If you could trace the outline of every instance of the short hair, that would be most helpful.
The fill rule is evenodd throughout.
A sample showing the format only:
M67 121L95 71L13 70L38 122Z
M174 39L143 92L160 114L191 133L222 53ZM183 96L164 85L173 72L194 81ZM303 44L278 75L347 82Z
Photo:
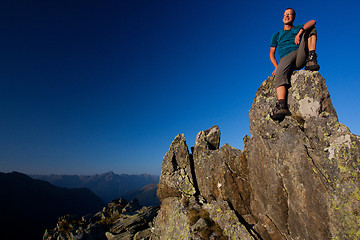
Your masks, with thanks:
M294 9L292 8L287 8L286 10L285 8L285 12L287 10L292 10L294 14L292 15L295 17L296 17L296 13Z

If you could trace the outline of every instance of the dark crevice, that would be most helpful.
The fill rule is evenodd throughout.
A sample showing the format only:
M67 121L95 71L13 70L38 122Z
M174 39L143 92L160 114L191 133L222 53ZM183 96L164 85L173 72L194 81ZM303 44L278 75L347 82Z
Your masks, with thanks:
M286 188L282 179L280 177L281 181L282 188L285 192L286 204L286 210L287 208L286 215L286 228L289 235L290 235L289 221L289 217L290 213L289 214L290 209L289 204L289 194ZM268 216L267 217L271 220Z
M257 240L263 240L258 232L253 228L255 226L252 224L247 223L245 219L236 211L231 203L232 202L228 202L230 209L233 210L237 217L239 221L247 230L252 237Z
M194 161L193 154L189 154L190 163L190 167L193 181L193 185L195 189L196 193L195 191L195 196L199 195L200 193L198 186L198 185L195 172Z
M173 154L173 156L171 160L172 165L173 169L174 172L178 170L178 166L175 154Z
M206 141L208 149L214 151L212 150L217 150L218 148L211 143L207 141Z
M288 239L287 238L280 230L279 228L278 230L278 228L271 218L267 215L265 215L272 223L276 229L284 238L284 239Z
M305 147L306 153L309 159L311 159L312 164L313 164L316 169L325 180L328 183L330 181L325 175L319 167L318 167L313 159L310 154L309 149L306 145L304 145ZM323 186L327 189L330 187L322 182L324 181L320 181ZM329 186L332 188L334 188L331 185Z

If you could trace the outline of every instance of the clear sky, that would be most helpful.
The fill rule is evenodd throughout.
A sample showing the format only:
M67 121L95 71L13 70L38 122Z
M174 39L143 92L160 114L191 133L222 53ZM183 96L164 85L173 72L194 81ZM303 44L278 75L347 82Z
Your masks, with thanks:
M248 113L258 87L274 70L269 58L269 46L272 34L283 28L282 16L285 9L292 6L297 12L296 25L312 19L317 20L318 38L317 50L321 73L325 79L340 121L349 127L353 133L360 134L358 99L360 82L359 67L359 1L300 1L172 0L13 0L1 0L0 8L0 172L18 171L30 174L92 174L110 171L132 174L147 173L159 175L163 158L175 136L184 132L189 147L193 146L197 132L218 124L222 134L221 145L228 143L234 147L243 149L243 137L250 134Z

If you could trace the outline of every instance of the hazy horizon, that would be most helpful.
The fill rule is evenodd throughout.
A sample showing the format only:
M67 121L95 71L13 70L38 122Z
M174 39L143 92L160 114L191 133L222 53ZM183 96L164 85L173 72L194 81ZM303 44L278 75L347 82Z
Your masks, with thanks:
M129 174L127 173L119 173L111 171L99 173L93 173L85 174L87 173L81 174L66 174L68 173L62 174L51 174L53 173L45 174L35 174L22 172L16 171L12 171L4 172L0 171L1 172L7 174L16 172L20 173L25 174L31 177L32 176L93 176L97 175L99 176L109 174L109 173L113 173L117 175L138 175L136 176L143 175L147 175L157 177L161 176L159 175L161 174L157 175L146 173Z

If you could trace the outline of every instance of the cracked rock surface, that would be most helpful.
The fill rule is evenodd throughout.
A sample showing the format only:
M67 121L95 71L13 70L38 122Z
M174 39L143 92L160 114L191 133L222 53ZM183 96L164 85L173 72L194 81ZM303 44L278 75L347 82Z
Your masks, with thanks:
M251 212L256 219L255 229L265 239L358 239L360 234L359 197L359 183L360 155L358 149L360 145L359 137L351 133L347 127L339 123L323 78L318 72L298 71L292 75L292 86L289 90L288 102L292 116L287 117L280 123L271 120L265 108L271 108L276 101L268 96L276 96L272 77L266 80L258 90L249 115L251 126L251 137L246 143L246 154L248 162L250 184L252 189L251 198Z

